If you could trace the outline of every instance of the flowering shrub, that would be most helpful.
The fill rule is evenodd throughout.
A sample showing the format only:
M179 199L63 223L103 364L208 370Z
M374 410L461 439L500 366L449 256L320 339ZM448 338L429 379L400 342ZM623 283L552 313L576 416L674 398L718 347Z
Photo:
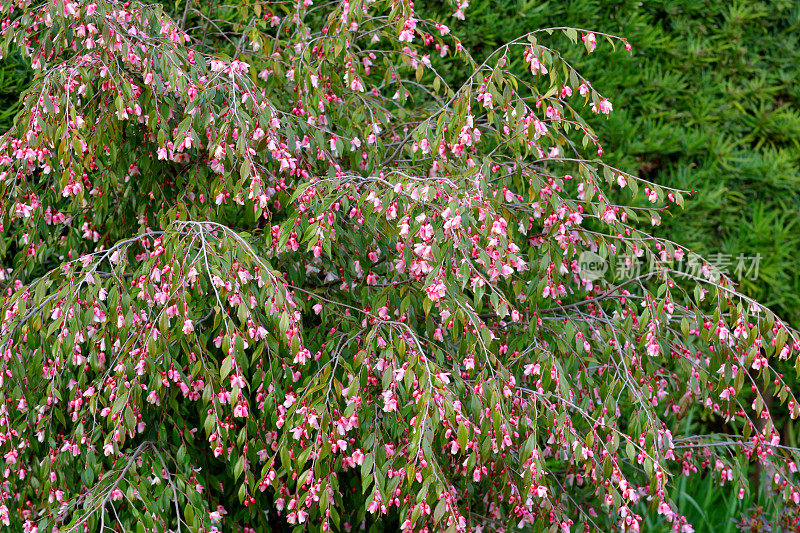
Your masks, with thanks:
M416 18L412 2L271 3L191 6L171 17L158 6L136 2L0 0L4 52L20 48L37 73L9 132L0 139L2 299L0 417L3 476L0 521L15 531L265 531L278 528L461 531L522 527L537 531L638 530L644 515L657 516L676 531L692 531L672 501L676 477L705 474L741 496L751 489L746 465L755 463L792 514L800 501L795 451L781 445L769 409L800 415L800 407L770 361L796 357L800 344L795 333L686 248L646 233L670 203L682 206L685 192L662 187L603 164L601 142L580 113L607 115L614 107L549 44L558 33L590 52L613 37L565 28L535 31L502 47L478 66L444 24ZM600 263L652 259L654 269L619 282L585 265L587 256ZM686 435L680 422L691 408L718 419L720 434ZM436 72L437 61L458 61L475 74L456 88ZM525 73L508 67L513 55L524 57ZM683 261L697 261L697 276L678 268ZM452 7L457 18L469 13L466 0ZM767 406L763 392L775 393L782 404Z

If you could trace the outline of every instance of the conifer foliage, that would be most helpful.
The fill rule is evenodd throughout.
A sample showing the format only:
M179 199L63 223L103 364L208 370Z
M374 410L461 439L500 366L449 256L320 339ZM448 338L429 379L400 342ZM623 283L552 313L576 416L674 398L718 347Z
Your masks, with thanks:
M781 444L769 410L800 414L800 406L772 364L776 359L796 359L800 342L775 314L736 292L728 279L678 244L647 233L669 205L682 206L686 194L604 165L602 143L590 125L613 111L612 101L581 77L550 42L559 34L587 50L628 44L615 37L567 28L538 30L507 43L478 65L444 24L419 17L410 1L281 2L186 5L180 18L138 1L0 0L3 53L22 52L36 73L11 129L0 138L0 258L3 263L0 338L0 448L3 468L0 521L14 531L263 531L272 529L460 531L520 527L536 531L637 530L646 513L680 531L692 531L673 503L676 477L704 473L740 495L752 489L744 465L758 463L790 517L800 501L795 451ZM682 435L680 420L692 405L725 424L726 434ZM618 282L603 274L603 264L652 257L655 269ZM459 87L438 73L431 53L472 73ZM467 1L451 6L458 19L469 15ZM688 277L680 263L693 260L702 267ZM609 201L609 190L632 200L627 205ZM768 406L762 396L768 391L780 400ZM525 73L509 68L521 57Z

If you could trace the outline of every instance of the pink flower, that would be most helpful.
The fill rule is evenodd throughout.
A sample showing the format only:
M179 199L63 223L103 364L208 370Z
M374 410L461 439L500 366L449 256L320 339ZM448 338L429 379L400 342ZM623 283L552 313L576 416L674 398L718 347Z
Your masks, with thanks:
M417 21L412 17L404 21L404 25L399 35L399 41L404 42L411 42L414 38L414 34L416 27Z
M474 482L478 482L480 481L482 472L480 467L476 467L473 472L473 474L472 478Z
M404 42L410 42L413 40L414 36L414 32L410 30L405 29L400 32L399 39L399 41Z
M430 143L427 138L423 138L420 142L420 150L421 148L423 154L427 154L430 153L431 146Z
M296 365L298 363L303 365L312 357L310 352L307 348L303 348L298 351L293 361Z
M248 408L246 402L240 401L235 407L233 413L235 417L243 418L248 416Z
M373 501L371 502L367 508L367 511L372 514L381 509L381 498L379 493L375 492Z
M364 453L359 449L358 449L353 452L352 456L351 456L355 464L360 465L362 465L365 457Z
M596 41L596 37L594 33L589 33L582 36L582 39L587 47L589 52L591 52L595 50L597 44Z
M350 89L356 91L361 92L365 91L363 83L361 81L358 77L354 77L350 84Z
M394 394L391 390L387 390L382 393L384 404L383 410L386 412L392 412L397 410L398 404L397 400Z
M441 279L424 289L429 299L433 301L436 301L442 298L446 295L446 287Z

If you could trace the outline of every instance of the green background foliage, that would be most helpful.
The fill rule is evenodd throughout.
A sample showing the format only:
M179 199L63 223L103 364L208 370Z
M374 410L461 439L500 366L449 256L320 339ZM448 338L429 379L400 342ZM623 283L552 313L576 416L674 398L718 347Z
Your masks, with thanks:
M14 115L18 109L20 93L29 85L31 78L31 71L22 58L17 53L0 61L0 131L5 131L11 126Z

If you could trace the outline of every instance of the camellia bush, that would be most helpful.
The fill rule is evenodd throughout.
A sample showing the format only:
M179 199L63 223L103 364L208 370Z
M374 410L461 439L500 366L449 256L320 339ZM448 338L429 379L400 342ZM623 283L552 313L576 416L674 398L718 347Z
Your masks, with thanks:
M0 138L0 313L0 465L0 522L13 532L363 531L636 531L652 519L675 531L693 531L675 504L677 481L684 476L709 477L739 497L762 490L774 497L774 527L794 524L798 515L797 451L784 446L771 421L773 410L800 415L800 406L772 363L799 355L796 333L690 250L647 233L669 206L682 206L687 193L657 185L602 163L602 143L590 125L613 111L612 102L562 58L556 45L629 47L623 39L573 28L539 29L508 43L477 65L445 24L418 18L412 1L180 2L173 6L104 0L0 0L2 54L23 53L36 73L9 131ZM703 411L719 428L714 434L690 434L684 419L692 409ZM441 60L472 74L456 87L436 71ZM467 0L451 6L457 19L469 15ZM525 72L509 66L521 56Z

